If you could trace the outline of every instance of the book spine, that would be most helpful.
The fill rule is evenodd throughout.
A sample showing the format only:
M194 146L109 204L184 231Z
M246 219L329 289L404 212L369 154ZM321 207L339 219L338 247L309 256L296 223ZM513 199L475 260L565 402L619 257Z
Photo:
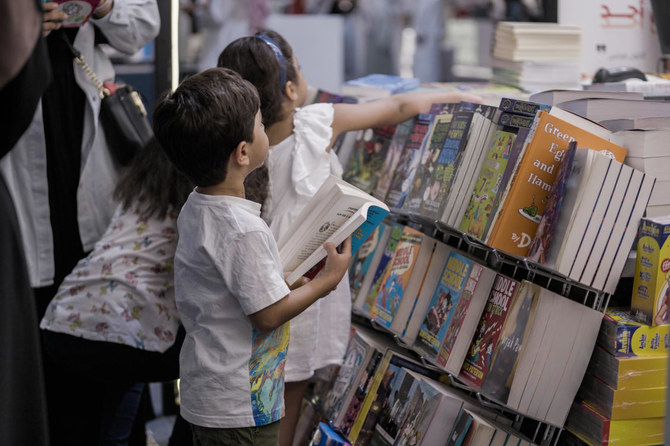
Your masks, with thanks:
M503 98L500 103L499 108L502 111L533 118L540 110L549 111L552 107L549 105L541 104L533 102L510 98Z

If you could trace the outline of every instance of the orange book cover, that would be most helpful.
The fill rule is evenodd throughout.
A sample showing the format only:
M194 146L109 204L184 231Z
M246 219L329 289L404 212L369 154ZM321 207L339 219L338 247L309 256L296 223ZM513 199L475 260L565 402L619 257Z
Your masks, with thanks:
M586 148L603 152L622 163L627 153L626 149L558 118L542 110L537 116L538 122L533 136L527 144L523 157L517 168L514 178L487 242L490 246L515 255L526 256L544 211L551 188L568 145L571 141L576 140L578 148Z

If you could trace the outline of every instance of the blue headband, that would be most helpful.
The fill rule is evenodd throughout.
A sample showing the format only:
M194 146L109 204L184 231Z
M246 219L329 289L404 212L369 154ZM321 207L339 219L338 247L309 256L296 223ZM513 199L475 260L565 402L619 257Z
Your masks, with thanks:
M280 89L283 89L286 82L286 60L281 50L276 42L270 38L266 36L257 34L253 36L264 41L272 50L278 60L280 64Z

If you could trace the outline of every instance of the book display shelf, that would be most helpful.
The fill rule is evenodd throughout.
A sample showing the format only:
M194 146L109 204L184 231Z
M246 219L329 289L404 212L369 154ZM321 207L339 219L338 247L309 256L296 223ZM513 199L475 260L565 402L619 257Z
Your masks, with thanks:
M480 261L497 272L518 280L527 280L590 308L604 313L608 306L611 294L584 285L525 257L515 256L488 246L464 232L446 225L440 221L429 220L420 215L407 213L397 209L391 209L388 219L414 228ZM362 324L369 324L373 329L383 332L392 338L397 345L416 355L425 367L432 368L446 377L452 387L476 399L479 404L507 419L512 420L511 427L526 436L532 443L542 446L558 445L564 426L554 425L516 412L463 383L456 376L435 366L411 346L403 342L398 335L390 331L385 327L354 310L353 319ZM595 343L586 348L593 349Z

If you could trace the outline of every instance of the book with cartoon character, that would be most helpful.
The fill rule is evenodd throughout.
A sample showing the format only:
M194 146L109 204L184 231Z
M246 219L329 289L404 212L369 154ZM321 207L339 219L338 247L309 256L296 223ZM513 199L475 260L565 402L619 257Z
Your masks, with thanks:
M390 328L404 299L414 300L422 282L436 241L414 228L406 226L389 263L389 267L381 280L379 290L370 310L370 318L385 327Z
M519 282L501 274L497 274L492 289L467 353L458 378L474 390L479 390L489 367L493 351L499 337L502 327L515 298Z
M380 176L381 170L387 155L388 149L397 125L390 125L367 129L359 133L353 150L349 157L343 173L343 179L367 193L372 193L375 189Z
M392 208L400 208L402 207L413 182L421 159L424 146L424 140L430 133L435 115L427 114L420 114L415 117L414 125L407 138L404 146L399 158L388 193L385 199L386 204Z
M97 8L101 0L52 0L59 5L57 9L67 14L68 18L60 24L65 28L72 27L79 27L88 21L96 8Z
M423 353L428 359L432 360L436 358L457 304L463 292L474 261L455 251L451 251L447 260L439 282L436 288L415 342L415 348Z
M460 223L459 229L477 238L482 239L492 210L495 199L499 191L503 176L514 145L515 134L507 131L497 130L480 171L463 218Z

